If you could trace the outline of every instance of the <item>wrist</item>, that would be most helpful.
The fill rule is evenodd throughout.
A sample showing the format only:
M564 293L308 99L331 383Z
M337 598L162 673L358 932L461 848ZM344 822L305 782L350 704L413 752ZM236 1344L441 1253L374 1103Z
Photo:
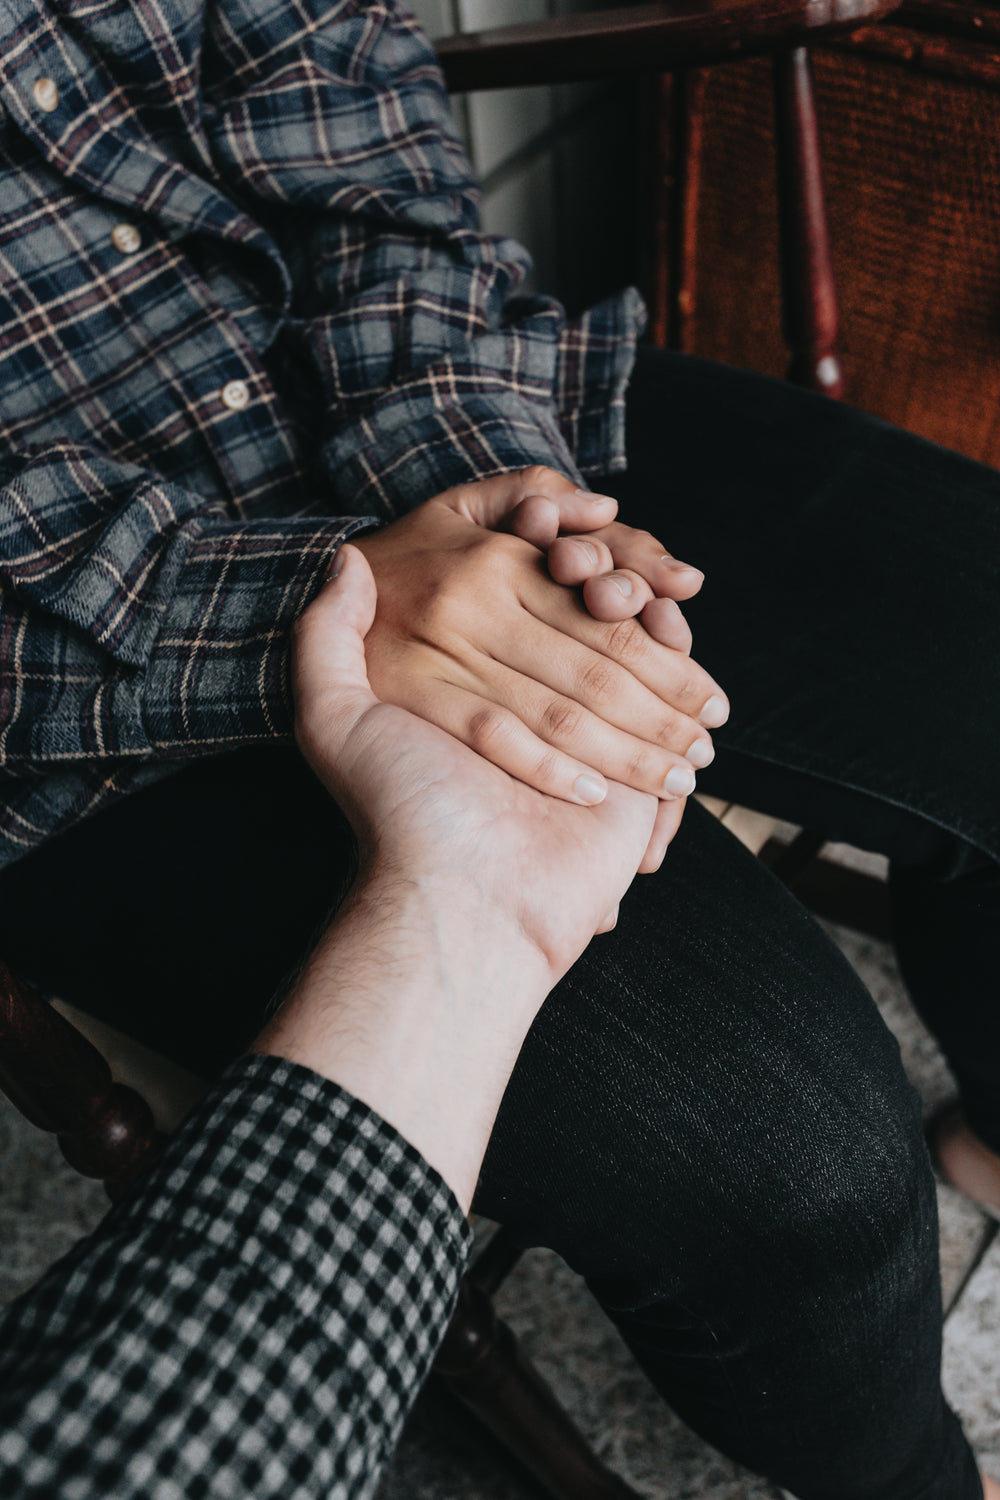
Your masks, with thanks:
M291 993L253 1049L288 1057L333 1080L383 1116L441 1173L466 1208L469 1204L495 1115L525 1035L552 982L543 956L493 904L476 896L474 884L443 892L405 875L376 856L308 960Z

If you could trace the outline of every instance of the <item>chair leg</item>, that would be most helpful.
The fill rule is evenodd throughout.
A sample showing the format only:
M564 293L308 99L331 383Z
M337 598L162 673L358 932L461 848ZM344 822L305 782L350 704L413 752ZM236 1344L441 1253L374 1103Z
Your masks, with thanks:
M639 1500L637 1494L599 1461L520 1348L510 1328L498 1318L487 1294L467 1277L461 1288L458 1305L435 1364L435 1371L464 1405L470 1409L557 1500Z
M103 1179L109 1195L115 1199L138 1175L162 1144L147 1104L134 1090L114 1082L108 1065L94 1046L29 986L16 978L7 966L0 963L0 1087L25 1117L41 1129L55 1133L66 1160L82 1175Z
M648 185L649 219L647 230L648 262L644 269L649 316L648 335L652 346L692 352L695 311L697 242L704 114L704 73L699 70L652 76L647 87L647 133L650 139L650 164Z
M669 263L676 192L676 139L674 131L676 84L672 74L655 74L643 81L644 132L649 139L646 192L646 221L644 225L644 255L642 277L649 318L647 333L651 343L658 348L668 348L671 316L670 307Z
M836 398L843 394L844 377L836 346L839 332L839 317L833 270L811 67L806 47L798 47L775 54L773 75L782 285L782 310L784 334L792 355L788 378L795 383Z
M669 317L667 347L684 353L693 352L696 309L698 235L703 150L705 75L702 70L689 70L677 76L674 130L676 158L671 241L668 253L669 288Z

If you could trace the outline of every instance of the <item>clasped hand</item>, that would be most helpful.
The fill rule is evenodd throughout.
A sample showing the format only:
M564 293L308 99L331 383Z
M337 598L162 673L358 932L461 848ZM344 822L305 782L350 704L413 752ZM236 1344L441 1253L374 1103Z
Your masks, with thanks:
M610 928L658 819L656 798L612 782L600 803L585 807L549 796L513 778L431 722L374 696L367 678L365 657L377 606L372 573L359 549L346 545L335 560L333 576L297 623L292 654L297 739L302 752L356 829L360 853L358 879L285 1001L255 1045L325 1074L384 1117L434 1165L468 1208L497 1109L527 1033L543 1000L597 932ZM684 802L666 804L675 828Z
M717 685L689 656L690 634L671 595L688 598L700 586L701 574L670 559L653 537L614 523L615 501L586 495L552 470L535 469L451 489L388 528L342 550L343 579L325 589L299 622L293 655L297 738L308 760L353 822L368 868L395 869L443 891L464 870L474 880L501 883L487 900L516 905L516 923L546 954L551 978L573 961L595 932L613 925L619 897L638 869L654 869L680 823L685 795L673 795L666 778L677 768L693 779L681 747L710 741L703 723L729 711ZM629 841L645 826L646 843L635 850ZM595 788L580 794L582 777Z
M527 946L541 963L535 980L522 964L507 1007L520 1040L544 995L584 950L594 933L614 926L619 899L631 882L654 825L655 798L612 783L603 802L588 808L550 797L510 777L433 724L374 696L366 674L366 642L375 612L376 594L370 569L354 546L345 546L337 557L334 576L297 623L292 660L298 744L308 762L351 821L361 850L358 888L378 891L381 910L407 905L405 892L417 893L426 913L418 938L425 946L432 928L441 954L454 958L459 929L473 931L480 958L495 954L500 967L512 965ZM670 804L679 823L682 803Z
M696 771L715 755L708 730L724 722L729 707L717 683L689 656L691 637L676 604L700 588L701 574L671 559L653 537L615 522L616 501L581 491L552 469L536 467L449 489L381 531L356 539L376 578L377 614L365 644L368 672L374 694L433 723L530 788L567 801L593 806L606 796L608 780L657 796L663 804L640 870L656 869L680 819L674 806L694 789Z

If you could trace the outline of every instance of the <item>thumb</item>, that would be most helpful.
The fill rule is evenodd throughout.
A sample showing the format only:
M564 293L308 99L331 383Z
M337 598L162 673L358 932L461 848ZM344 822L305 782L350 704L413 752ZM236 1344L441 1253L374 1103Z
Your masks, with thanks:
M375 582L366 557L356 548L344 543L336 555L327 582L296 624L292 652L293 687L296 709L296 730L304 751L311 760L309 745L321 736L324 757L334 754L359 718L375 700L368 679L363 641L374 620L377 598Z

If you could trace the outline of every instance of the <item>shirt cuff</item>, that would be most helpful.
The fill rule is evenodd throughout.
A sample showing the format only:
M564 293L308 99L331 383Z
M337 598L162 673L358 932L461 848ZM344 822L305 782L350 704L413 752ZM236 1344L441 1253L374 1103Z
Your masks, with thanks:
M195 1235L260 1256L304 1276L311 1301L323 1282L336 1280L346 1233L375 1284L399 1290L385 1266L407 1280L412 1307L405 1320L416 1334L432 1325L441 1333L450 1314L472 1241L470 1226L451 1188L415 1147L378 1114L334 1082L304 1066L269 1054L250 1054L231 1064L170 1140L163 1154L113 1213ZM364 1252L379 1249L381 1268Z
M234 523L222 518L202 518L193 526L145 666L137 711L146 745L160 756L173 757L261 741L288 739L292 732L293 710L288 661L291 626L321 587L336 549L353 534L379 523L371 516L327 520L316 516ZM118 686L123 695L135 690L126 680ZM128 705L124 705L117 722L128 722Z
M647 323L644 301L636 288L629 288L590 309L564 329L560 341L555 394L561 429L581 473L587 476L615 473L626 468L625 404L627 387L634 366L637 342Z
M625 467L625 393L645 315L641 297L629 288L566 325L560 307L546 299L512 299L503 328L477 337L463 353L449 354L402 377L367 403L357 398L352 418L327 444L324 457L341 509L370 511L387 520L404 513L452 486L537 464L547 464L579 482L584 474L610 473Z
M256 1053L233 1063L183 1124L137 1187L113 1211L106 1225L127 1260L132 1245L141 1259L155 1245L166 1257L209 1254L221 1275L233 1275L249 1284L280 1289L285 1321L296 1327L296 1344L328 1346L340 1369L353 1372L363 1389L378 1390L386 1440L391 1448L416 1391L425 1379L451 1317L473 1239L469 1224L452 1190L416 1149L385 1120L331 1080L286 1059Z
M327 453L340 505L375 512L384 520L394 519L455 485L475 481L538 464L550 465L578 482L581 478L553 413L533 405L507 390L483 391L479 377L452 381L453 389L446 402L434 399L425 373L405 387L393 389L362 422L338 438Z
M284 1059L255 1055L232 1065L128 1196L27 1294L4 1310L0 1332L0 1390L5 1399L0 1471L18 1495L111 1494L137 1500L152 1494L281 1497L303 1494L370 1495L448 1325L472 1236L458 1204L443 1180L391 1126L332 1082Z

